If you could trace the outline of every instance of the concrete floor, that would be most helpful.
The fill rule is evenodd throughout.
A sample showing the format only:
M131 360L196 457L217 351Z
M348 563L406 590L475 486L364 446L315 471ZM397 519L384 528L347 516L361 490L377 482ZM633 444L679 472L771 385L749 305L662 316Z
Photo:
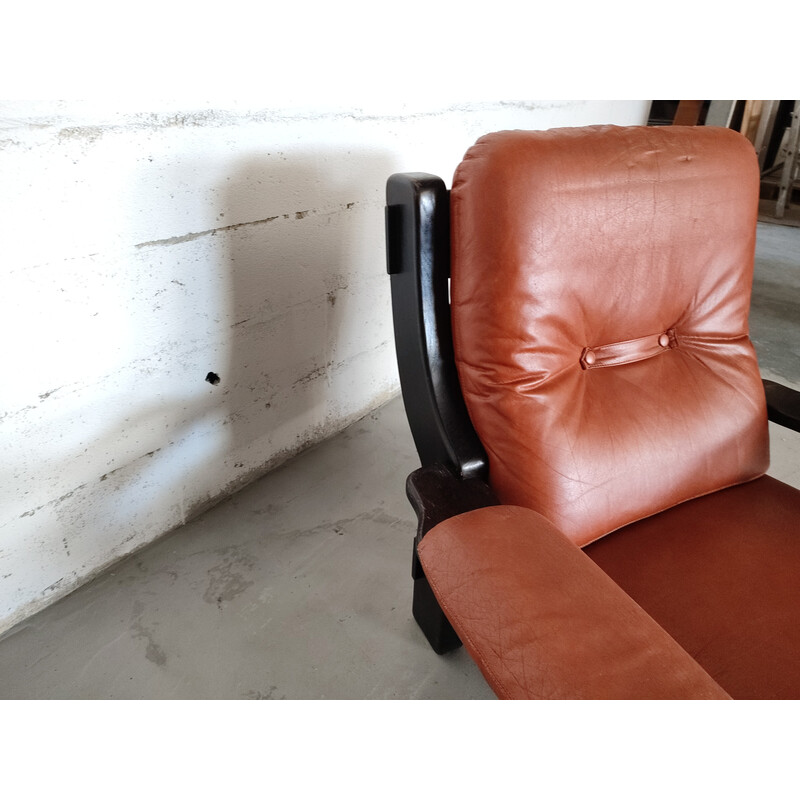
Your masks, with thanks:
M106 574L6 633L0 640L0 698L175 698L309 699L436 698L488 699L494 696L463 649L442 658L432 652L410 616L410 551L416 522L404 494L404 479L418 465L399 397L334 438L301 455L187 525L112 568ZM751 329L764 375L800 388L800 228L760 224ZM773 461L771 474L800 487L800 435L771 426Z

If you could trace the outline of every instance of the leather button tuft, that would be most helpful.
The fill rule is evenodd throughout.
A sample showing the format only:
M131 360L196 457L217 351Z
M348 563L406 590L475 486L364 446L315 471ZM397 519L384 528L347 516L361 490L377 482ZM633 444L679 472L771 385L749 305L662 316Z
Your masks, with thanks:
M658 341L660 346L665 348L668 347L670 342L669 337L666 333L660 335Z
M587 365L593 365L596 361L596 356L593 351L587 350L584 357L584 360Z

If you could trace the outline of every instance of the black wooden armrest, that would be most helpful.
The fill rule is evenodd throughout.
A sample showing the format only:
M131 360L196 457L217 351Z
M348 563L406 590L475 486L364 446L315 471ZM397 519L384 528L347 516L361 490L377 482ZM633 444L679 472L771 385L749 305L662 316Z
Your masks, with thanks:
M800 433L800 392L788 387L770 380L763 380L767 403L768 416L769 420Z

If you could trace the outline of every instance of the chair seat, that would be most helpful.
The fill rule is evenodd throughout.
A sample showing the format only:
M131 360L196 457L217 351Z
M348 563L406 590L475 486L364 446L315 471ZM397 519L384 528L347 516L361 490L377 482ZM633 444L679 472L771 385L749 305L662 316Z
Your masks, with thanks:
M735 699L800 699L800 491L766 475L756 480L697 498L616 531L584 548L584 552L648 613Z

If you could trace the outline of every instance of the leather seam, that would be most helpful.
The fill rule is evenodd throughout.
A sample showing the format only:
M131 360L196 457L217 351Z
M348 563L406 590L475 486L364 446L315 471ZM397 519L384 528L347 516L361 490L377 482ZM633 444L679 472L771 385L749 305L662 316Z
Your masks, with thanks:
M700 498L708 496L724 490L749 483L765 476L768 473L765 471L748 478L730 483L723 486L708 490L667 505L651 513L629 521L586 542L580 545L580 549L583 549L607 536L650 518L654 517L671 509Z

